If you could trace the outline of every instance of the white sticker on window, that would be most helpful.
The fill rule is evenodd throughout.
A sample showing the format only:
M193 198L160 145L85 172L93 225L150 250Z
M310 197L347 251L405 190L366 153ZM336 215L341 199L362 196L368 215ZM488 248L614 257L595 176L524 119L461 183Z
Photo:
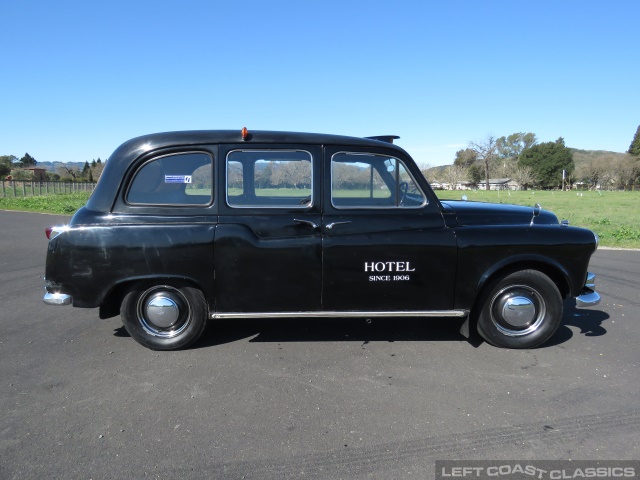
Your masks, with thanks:
M191 184L192 182L192 176L190 175L165 175L165 183Z

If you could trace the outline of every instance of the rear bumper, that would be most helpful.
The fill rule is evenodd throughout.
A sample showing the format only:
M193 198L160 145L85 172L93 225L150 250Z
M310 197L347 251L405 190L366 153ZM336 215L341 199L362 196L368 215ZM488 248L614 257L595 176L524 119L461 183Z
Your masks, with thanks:
M588 272L583 289L580 295L576 299L576 307L581 308L586 308L594 306L600 303L601 298L599 294L595 291L595 274Z
M72 303L72 298L69 294L55 293L49 293L47 292L44 296L43 300L45 304L50 305L62 306L63 305L68 305Z

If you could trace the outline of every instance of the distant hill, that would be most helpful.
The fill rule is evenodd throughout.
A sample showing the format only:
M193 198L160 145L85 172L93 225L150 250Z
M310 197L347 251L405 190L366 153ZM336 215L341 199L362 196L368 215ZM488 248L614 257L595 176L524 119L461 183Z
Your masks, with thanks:
M613 160L621 160L629 155L626 153L614 152L602 150L586 150L570 148L573 154L573 159L576 169L578 169L580 165L587 163L594 160L601 162L610 162ZM443 172L447 165L431 167L428 171L436 177L440 176Z
M573 153L573 157L574 163L577 169L581 164L594 160L599 161L609 161L618 159L620 160L624 158L629 154L623 153L600 150L583 150L570 148Z

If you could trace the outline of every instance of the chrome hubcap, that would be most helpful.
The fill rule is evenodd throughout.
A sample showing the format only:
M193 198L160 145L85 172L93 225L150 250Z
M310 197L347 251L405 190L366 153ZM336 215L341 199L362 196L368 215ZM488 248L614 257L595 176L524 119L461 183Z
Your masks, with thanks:
M534 318L536 312L534 303L529 298L522 296L516 296L507 299L504 303L502 311L502 317L507 323L516 327L523 327L531 323Z
M191 310L188 302L178 289L168 286L158 286L150 289L143 293L139 298L137 305L137 313L140 324L146 333L157 337L166 338L172 338L183 332L189 326L191 319Z
M162 328L167 328L174 324L179 319L179 309L176 303L172 299L161 295L159 295L149 300L145 308L146 318L155 325Z
M498 292L491 300L491 319L499 331L508 336L520 336L532 333L538 329L543 322L546 314L546 304L541 294L535 289L529 286L523 285L516 285L506 287Z

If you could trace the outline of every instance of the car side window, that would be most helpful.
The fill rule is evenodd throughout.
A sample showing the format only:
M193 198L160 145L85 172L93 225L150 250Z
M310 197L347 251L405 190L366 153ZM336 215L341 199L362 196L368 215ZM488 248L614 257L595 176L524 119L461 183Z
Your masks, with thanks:
M213 196L212 165L212 159L209 154L201 152L192 152L163 156L144 163L136 173L127 194L127 202L131 204L150 205L210 205Z
M377 154L346 152L338 152L332 156L331 165L331 193L332 205L337 209L360 208L417 208L423 206L426 202L426 198L409 172L402 161L396 158Z
M226 164L227 186L227 202L229 206L241 208L307 208L312 205L312 157L309 152L300 150L237 150L229 152Z

